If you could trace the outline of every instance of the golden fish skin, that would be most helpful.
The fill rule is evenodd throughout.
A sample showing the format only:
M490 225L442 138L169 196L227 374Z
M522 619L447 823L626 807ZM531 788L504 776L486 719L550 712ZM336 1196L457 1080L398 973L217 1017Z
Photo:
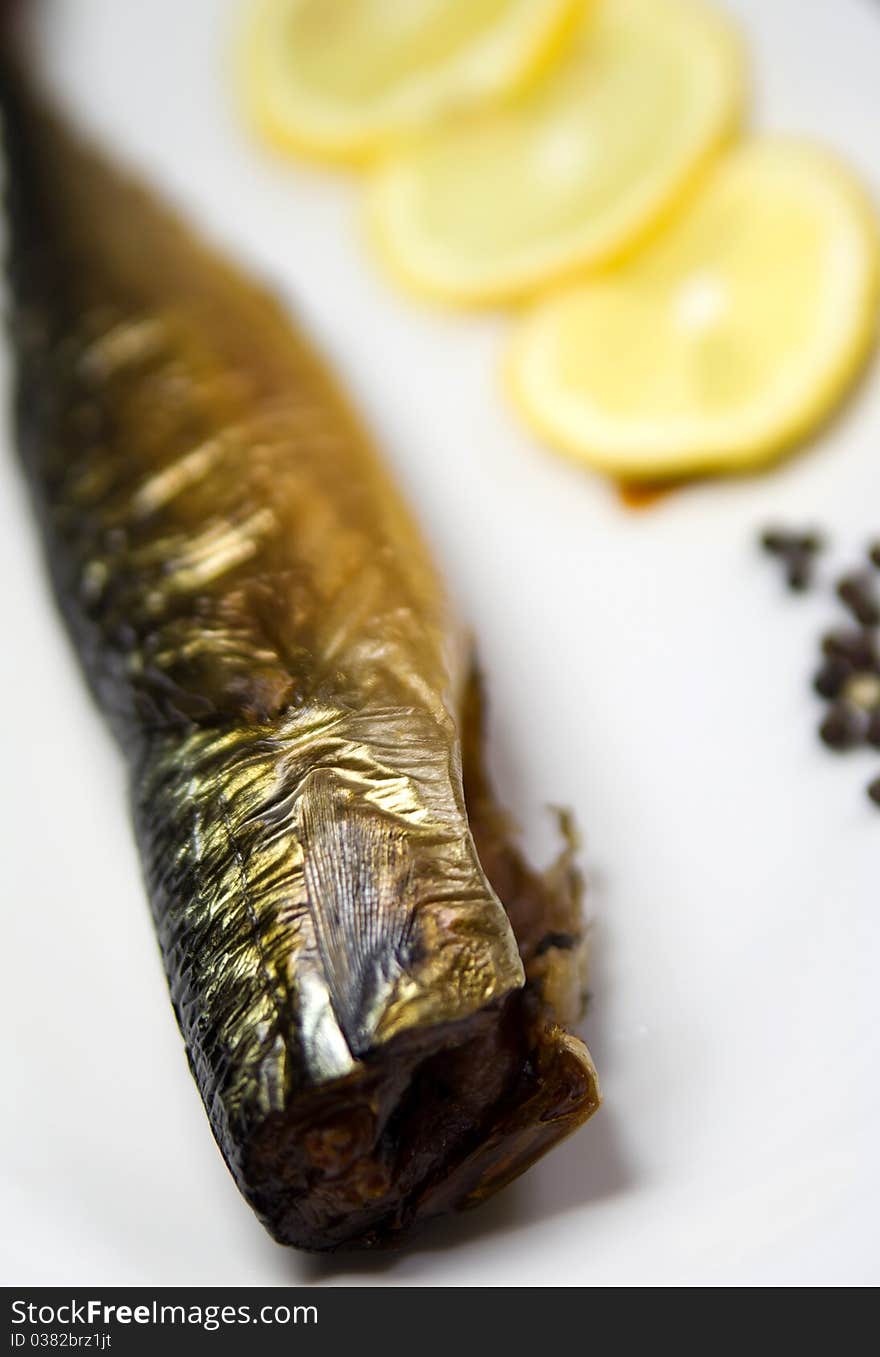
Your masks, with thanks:
M3 90L9 226L10 332L16 355L17 433L59 603L93 690L127 757L137 838L177 1019L215 1135L238 1186L279 1241L316 1249L386 1244L436 1213L473 1204L503 1185L597 1108L598 1086L586 1048L560 1025L577 1017L583 956L578 877L566 858L544 879L530 872L511 843L482 771L479 696L466 647L415 528L333 380L275 303L197 241L176 218L65 131L6 75Z

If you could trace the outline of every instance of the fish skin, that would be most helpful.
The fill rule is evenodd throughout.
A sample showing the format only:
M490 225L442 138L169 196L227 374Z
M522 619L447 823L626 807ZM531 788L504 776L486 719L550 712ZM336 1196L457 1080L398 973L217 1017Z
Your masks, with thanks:
M16 428L57 598L95 696L127 757L135 829L175 1011L213 1130L239 1187L277 1239L312 1249L382 1245L433 1213L472 1204L500 1186L595 1109L599 1092L586 1048L557 1025L571 1019L582 951L578 882L568 863L549 881L529 872L512 846L481 769L478 703L468 647L415 527L335 382L272 298L244 280L142 189L70 135L7 68L2 83L9 223L10 333L16 357ZM472 792L465 801L461 732L468 711ZM488 864L514 897L505 909L487 876ZM568 941L539 951L541 937Z

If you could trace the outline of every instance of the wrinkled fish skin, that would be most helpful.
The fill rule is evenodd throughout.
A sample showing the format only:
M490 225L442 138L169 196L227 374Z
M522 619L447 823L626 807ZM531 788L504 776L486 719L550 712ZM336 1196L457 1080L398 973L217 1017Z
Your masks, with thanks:
M576 1015L583 954L577 878L566 857L546 880L529 872L510 843L480 765L479 696L464 643L415 529L333 381L273 301L240 278L145 193L72 138L8 74L3 78L12 335L17 361L16 428L58 599L94 693L127 757L136 831L177 1019L215 1135L238 1185L277 1239L313 1249L388 1243L420 1219L481 1200L595 1110L598 1086L585 1047L558 1025Z

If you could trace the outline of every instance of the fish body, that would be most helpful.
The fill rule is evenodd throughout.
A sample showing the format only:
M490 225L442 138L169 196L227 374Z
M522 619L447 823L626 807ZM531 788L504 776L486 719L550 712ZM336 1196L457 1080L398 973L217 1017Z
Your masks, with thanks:
M58 601L94 694L126 756L135 828L175 1012L214 1133L238 1185L277 1240L316 1249L387 1244L427 1217L482 1200L590 1114L599 1100L587 1049L561 1025L576 1016L584 950L578 879L567 855L547 878L531 873L513 846L482 769L479 690L469 650L413 522L336 383L276 301L237 273L143 189L68 132L7 68L3 80L11 340L16 360L15 427Z

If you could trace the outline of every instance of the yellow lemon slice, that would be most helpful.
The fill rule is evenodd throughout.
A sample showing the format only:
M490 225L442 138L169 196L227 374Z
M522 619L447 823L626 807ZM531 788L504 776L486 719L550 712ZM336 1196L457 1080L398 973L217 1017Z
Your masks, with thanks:
M594 466L625 480L649 480L755 467L771 459L796 438L809 432L829 411L858 372L876 329L878 301L878 233L872 207L846 169L817 147L769 137L747 143L717 162L684 212L645 250L607 274L550 298L523 321L513 343L508 368L511 390L530 423L554 443Z
M691 177L739 122L745 84L742 48L727 20L698 0L599 0L550 74L518 99L438 129L377 168L368 196L371 227L380 249L403 282L441 298L469 304L513 299L570 270L602 264L644 235L689 183Z
M332 159L359 160L391 140L439 117L503 95L527 80L548 62L582 14L587 0L254 0L243 42L243 84L246 101L263 132L282 146Z

